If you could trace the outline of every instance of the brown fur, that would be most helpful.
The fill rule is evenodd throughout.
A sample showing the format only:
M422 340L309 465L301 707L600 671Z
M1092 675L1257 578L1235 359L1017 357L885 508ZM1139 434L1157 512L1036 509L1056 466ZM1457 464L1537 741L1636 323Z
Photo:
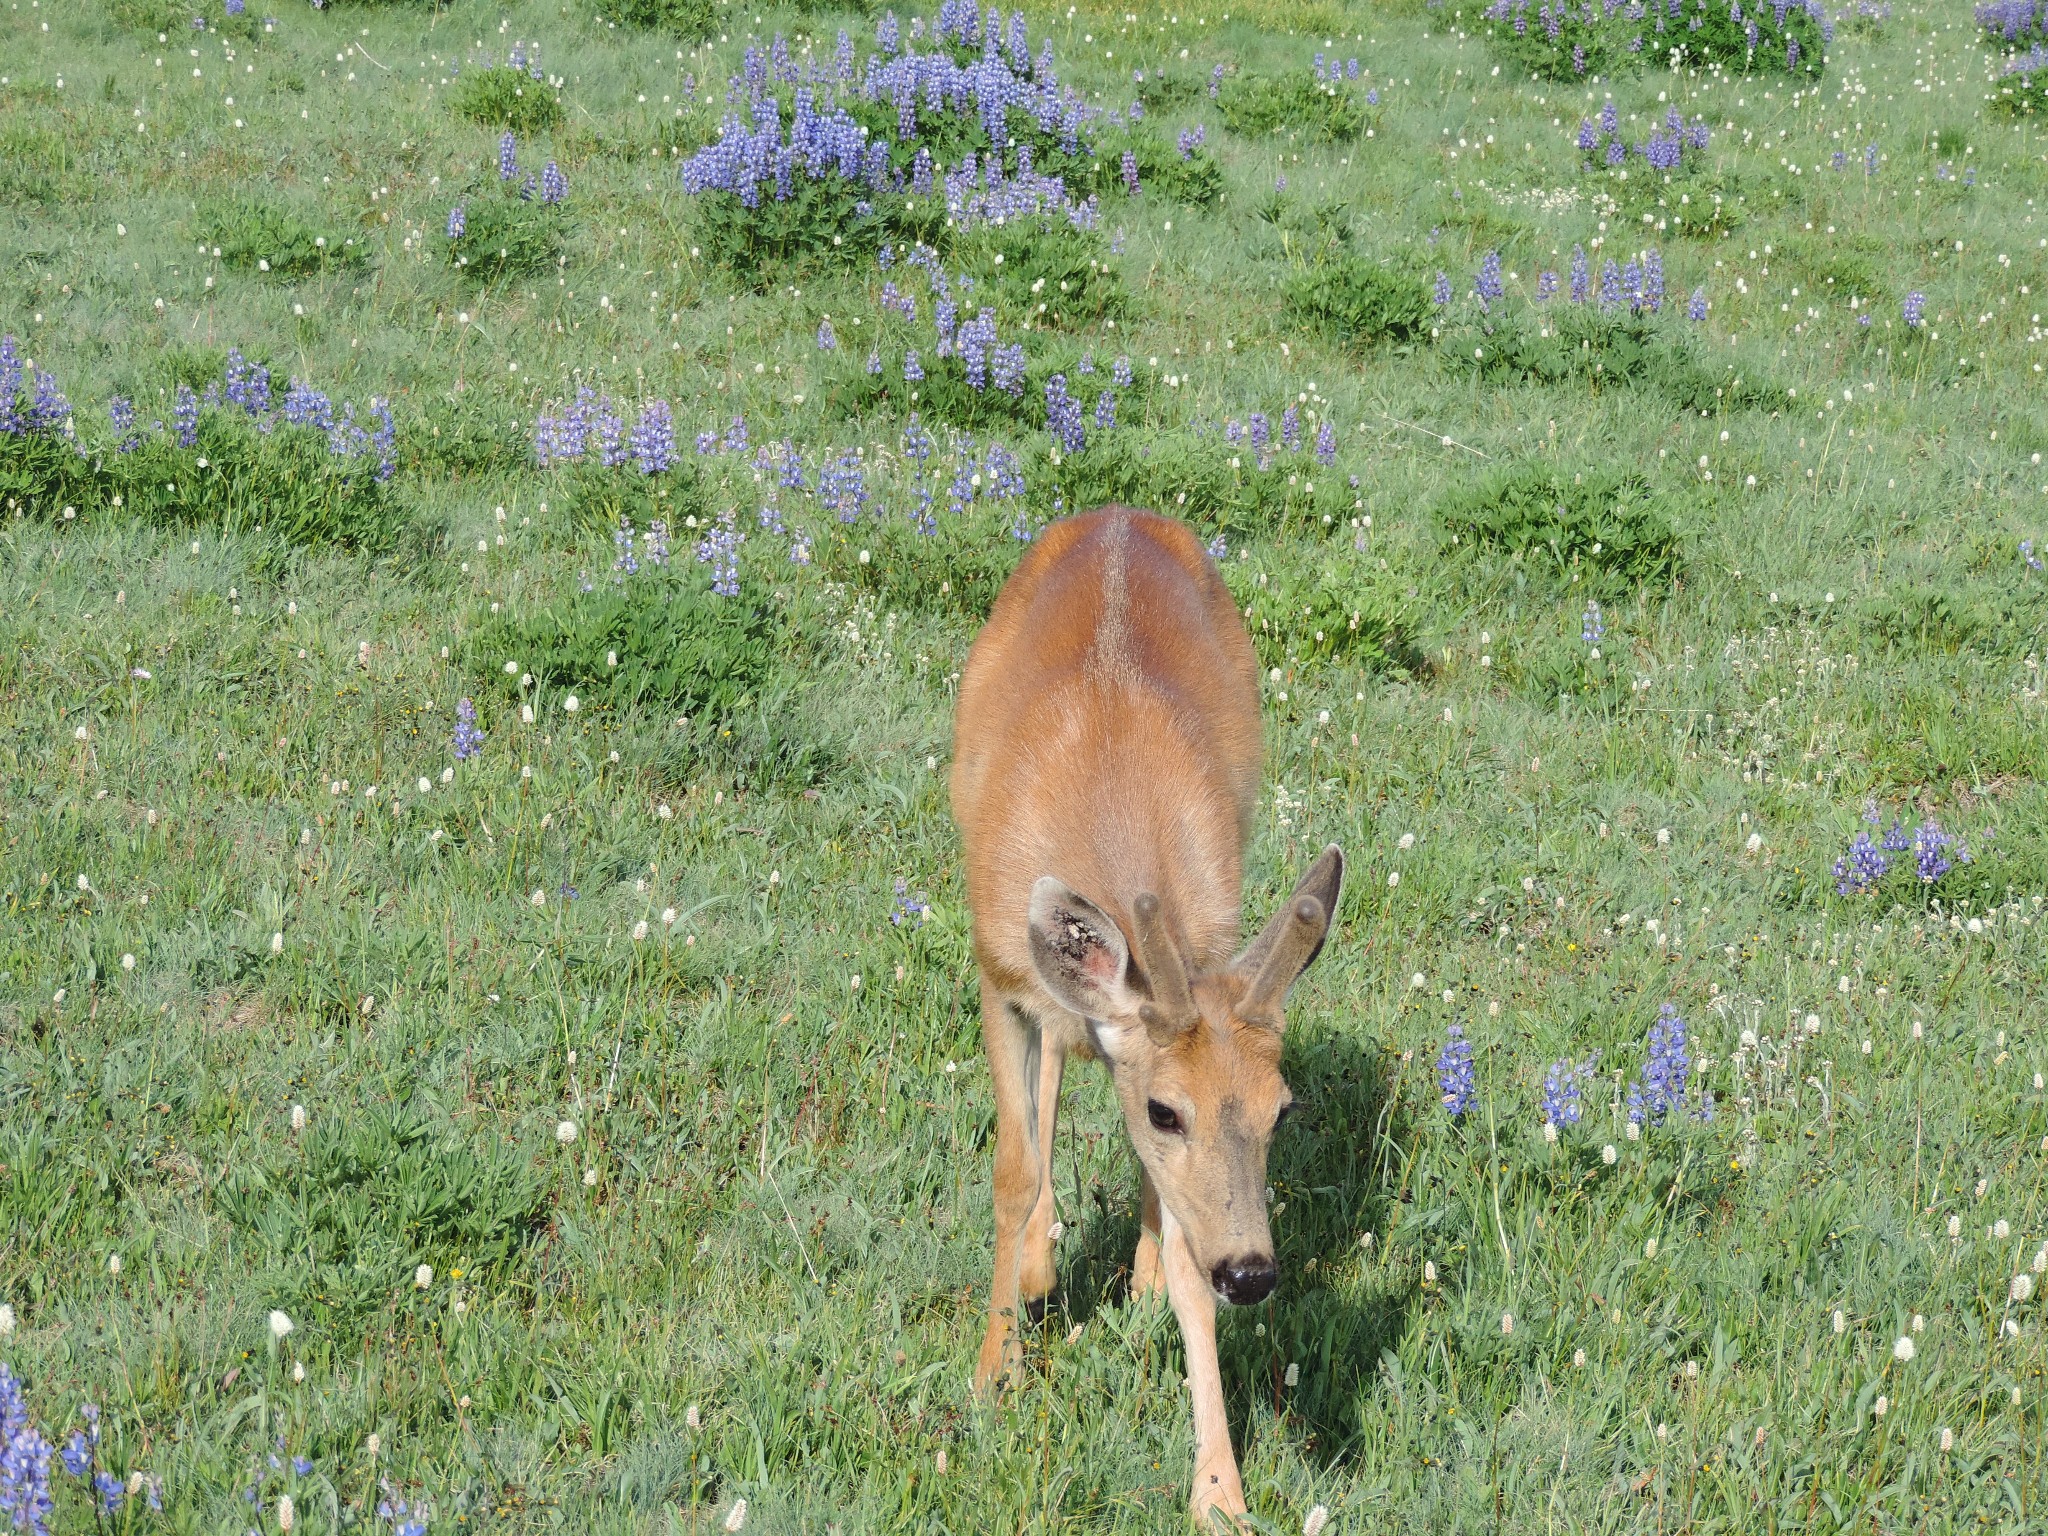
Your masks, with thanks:
M995 1275L976 1381L989 1387L1013 1359L1015 1314L1040 1307L1053 1286L1051 1142L1065 1057L1105 1057L1142 1167L1142 1228L1133 1285L1168 1292L1187 1340L1197 1431L1195 1509L1242 1513L1245 1506L1224 1418L1213 1337L1218 1295L1269 1290L1275 1273L1264 1198L1266 1147L1291 1096L1280 1073L1280 999L1320 943L1340 890L1342 857L1330 848L1267 931L1236 959L1244 846L1259 792L1262 742L1256 659L1228 591L1193 533L1170 518L1113 506L1048 527L1007 583L968 658L957 711L952 800L963 838L998 1122Z

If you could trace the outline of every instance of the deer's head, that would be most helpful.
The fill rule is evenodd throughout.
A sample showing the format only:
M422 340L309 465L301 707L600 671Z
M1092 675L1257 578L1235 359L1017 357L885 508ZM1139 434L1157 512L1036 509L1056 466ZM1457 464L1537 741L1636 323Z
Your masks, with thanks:
M1343 857L1331 844L1252 944L1220 970L1190 972L1169 935L1157 896L1141 895L1133 904L1130 937L1101 908L1050 875L1034 884L1029 917L1033 962L1042 985L1064 1006L1087 1019L1112 1073L1127 1129L1164 1208L1183 1231L1220 1300L1251 1304L1271 1294L1278 1276L1265 1199L1267 1154L1275 1127L1294 1104L1280 1067L1284 999L1295 980L1319 953L1342 891Z

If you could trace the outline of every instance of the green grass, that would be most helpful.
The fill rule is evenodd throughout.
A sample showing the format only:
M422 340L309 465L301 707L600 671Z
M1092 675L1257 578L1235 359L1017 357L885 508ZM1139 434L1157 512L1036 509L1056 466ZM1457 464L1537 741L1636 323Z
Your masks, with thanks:
M1611 84L1535 82L1452 8L1045 11L1063 77L1121 111L1145 69L1156 147L1201 121L1223 190L1103 186L1098 239L1025 259L1015 237L955 242L1034 371L1016 413L906 399L900 351L931 311L921 273L896 267L920 319L885 318L872 258L794 259L691 206L678 164L714 133L745 40L800 30L819 59L854 13L722 10L701 47L690 9L555 2L286 6L202 33L150 5L45 3L0 14L0 327L69 394L78 444L0 438L0 1288L15 1321L0 1348L53 1437L100 1403L106 1469L159 1480L101 1530L268 1533L288 1489L303 1531L374 1530L381 1478L446 1531L713 1532L744 1497L749 1531L1181 1531L1192 1438L1172 1316L1126 1297L1136 1172L1102 1074L1076 1070L1058 1143L1062 1290L1015 1389L991 1407L968 1384L989 1282L991 1129L959 855L944 796L955 675L1025 530L1112 495L1179 512L1214 537L1268 673L1268 788L1247 866L1254 919L1330 839L1355 871L1335 935L1293 1004L1285 1067L1300 1102L1271 1162L1281 1291L1220 1325L1233 1431L1260 1530L1475 1530L2020 1532L2048 1520L2044 1282L2009 1300L2048 1233L2047 580L2019 551L2048 549L2045 142L1985 97L1998 64L1956 9L1898 4L1889 23L1841 29L1819 80L1642 70ZM119 455L105 402L131 396L144 428L219 375L229 349L397 419L396 475L209 413L198 481L164 442ZM674 401L683 470L533 468L532 421L579 389ZM1633 144L1674 106L1715 126L1698 172L1651 190L1581 170L1575 130L1611 91ZM1875 897L1839 897L1832 874L1866 802L1961 835L1974 855L1928 892L1897 866ZM1719 1113L1628 1137L1617 1104L1663 1002L1681 1010ZM1537 273L1659 243L1669 303L1641 322L1535 304ZM1363 63L1336 128L1269 119L1317 51ZM782 441L862 468L850 523L752 455ZM1536 1107L1549 1064L1602 1051L1582 1124L1547 1142ZM498 123L521 113L521 175L557 160L571 191L545 216L498 180ZM1090 447L1053 459L1039 382L1056 359L1090 419ZM1431 1069L1452 1022L1475 1044L1479 1098L1453 1123ZM561 83L497 102L468 95L519 38ZM450 261L449 210L506 218L503 263ZM909 411L934 434L932 536L916 532ZM715 597L695 547L730 515L741 595ZM1091 416L1118 355L1138 373L1108 433ZM1493 248L1508 291L1488 314L1462 295ZM1461 298L1417 320L1413 287L1443 270ZM1272 468L1220 425L1272 417ZM465 696L487 738L466 762L450 746ZM1015 452L1026 490L1000 496L989 447ZM96 1528L62 1471L58 1531ZM747 452L689 453L743 415ZM1219 63L1242 111L1234 132L1206 87ZM642 569L614 572L621 514ZM896 924L897 881L931 915ZM1276 446L1290 402L1306 445Z

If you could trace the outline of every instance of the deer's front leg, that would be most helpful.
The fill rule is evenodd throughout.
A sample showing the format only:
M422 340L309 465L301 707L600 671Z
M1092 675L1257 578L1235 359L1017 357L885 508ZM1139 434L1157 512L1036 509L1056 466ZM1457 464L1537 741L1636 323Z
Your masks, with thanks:
M1037 1150L1039 1174L1035 1200L1024 1227L1019 1268L1019 1286L1024 1318L1036 1323L1041 1318L1057 1279L1051 1230L1057 1216L1054 1189L1055 1128L1064 1067L1064 1052L1041 1031L1035 1099L1034 1143Z
M1224 1529L1238 1529L1237 1517L1248 1512L1229 1434L1216 1345L1216 1299L1207 1276L1200 1269L1179 1226L1169 1213L1162 1213L1161 1254L1168 1294L1182 1331L1192 1403L1195 1441L1195 1463L1191 1502L1196 1521L1205 1529L1216 1528L1215 1515L1225 1515Z
M1040 1070L1040 1030L986 984L983 989L983 1033L997 1110L997 1131L994 1173L994 1257L988 1322L974 1374L977 1391L990 1392L1014 1360L1022 1252L1030 1217L1040 1197L1043 1180L1036 1104Z
M1161 1208L1157 1192L1141 1162L1140 1169L1140 1232L1134 1253L1131 1289L1133 1297L1155 1294L1164 1288L1165 1278L1161 1257Z

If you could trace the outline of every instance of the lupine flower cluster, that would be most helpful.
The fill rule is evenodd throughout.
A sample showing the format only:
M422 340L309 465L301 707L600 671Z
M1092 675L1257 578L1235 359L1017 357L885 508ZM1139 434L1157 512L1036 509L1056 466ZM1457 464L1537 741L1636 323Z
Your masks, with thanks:
M1624 264L1607 257L1595 285L1591 263L1583 247L1576 246L1571 261L1568 299L1573 305L1596 304L1601 311L1627 311L1633 314L1653 314L1662 310L1666 301L1665 276L1661 252L1652 247ZM1499 254L1489 250L1473 280L1472 293L1483 313L1489 313L1505 293ZM1538 303L1547 303L1559 293L1559 274L1546 270L1539 273L1534 296ZM1431 294L1439 309L1452 304L1455 291L1447 274L1438 272ZM1704 288L1696 291L1686 313L1696 321L1705 319Z
M1974 13L1977 24L1990 37L2009 43L2017 43L2038 36L2048 36L2048 0L1990 0L1976 5Z
M80 1406L81 1425L75 1428L60 1450L32 1420L21 1382L4 1362L0 1362L0 1528L37 1536L50 1536L56 1505L50 1482L53 1458L74 1478L86 1484L93 1502L96 1520L117 1514L128 1497L130 1486L107 1470L100 1458L101 1416L98 1406L89 1402ZM162 1510L160 1481L153 1477L137 1473L137 1484L152 1512Z
M1062 213L1079 227L1094 227L1095 199L1071 203L1062 179L1035 171L1034 153L1093 154L1083 137L1103 114L1057 80L1049 40L1034 59L1022 15L992 7L985 17L971 0L947 0L936 19L912 18L910 41L929 37L941 46L926 53L904 43L901 25L891 13L876 30L879 49L856 68L852 41L843 31L829 63L798 63L781 34L765 49L750 44L728 90L728 110L717 141L692 155L682 169L683 186L690 194L731 193L748 209L759 207L764 190L777 203L794 197L798 179L839 178L864 190L863 214L873 198L943 194L949 210L963 226L1039 213ZM935 162L931 148L946 117L972 119L987 133L991 148L953 168ZM864 127L853 111L894 110L893 133Z
M891 924L899 927L907 925L916 926L930 920L931 906L925 892L921 890L913 895L909 893L906 880L898 876L894 882L894 903L890 916Z
M1476 1091L1475 1069L1472 1048L1460 1024L1451 1024L1447 1031L1447 1040L1435 1063L1442 1104L1448 1114L1454 1118L1461 1117L1470 1106Z
M535 460L539 468L586 461L592 454L604 468L631 466L644 476L658 475L674 468L679 461L671 405L666 399L653 398L640 403L635 423L629 430L609 395L600 395L586 386L580 388L574 401L560 410L544 409L536 419L534 430Z
M1541 1100L1541 1109L1544 1124L1557 1130L1578 1124L1583 1116L1583 1088L1591 1080L1601 1054L1597 1051L1576 1065L1568 1059L1560 1059L1552 1063L1546 1074Z
M464 697L458 703L456 710L456 721L451 747L456 761L468 761L480 755L485 737L477 723L475 706L470 698Z
M1630 147L1620 134L1618 113L1613 101L1607 102L1596 119L1581 119L1576 142L1580 151L1589 157L1598 154L1608 167L1624 167L1632 150L1654 170L1671 174L1686 169L1685 152L1689 149L1704 154L1712 136L1705 119L1696 117L1689 125L1676 105L1669 108L1661 131L1653 128L1645 142ZM1585 162L1585 170L1594 168L1591 157Z
M1685 1023L1673 1004L1665 1003L1649 1029L1646 1061L1641 1075L1631 1082L1627 1094L1627 1115L1631 1123L1641 1126L1660 1122L1668 1115L1683 1114L1689 1108L1687 1096L1692 1065ZM1711 1120L1714 1108L1711 1092L1702 1094L1690 1107L1698 1120Z
M1325 84L1335 84L1359 78L1361 71L1359 60L1354 57L1344 61L1327 57L1319 50L1314 56L1311 69L1315 79Z
M1877 838L1870 829L1882 825L1876 801L1867 802L1863 818L1868 826L1853 838L1846 853L1832 866L1838 894L1845 896L1873 894L1891 869L1894 856L1911 852L1917 879L1923 885L1931 887L1960 863L1971 863L1971 854L1961 839L1946 832L1932 819L1920 822L1910 834L1898 818Z
M374 459L376 479L389 480L396 470L396 423L386 400L373 396L366 413L373 424L367 427L357 420L353 402L336 403L325 393L294 376L281 397L277 394L268 368L247 360L238 348L231 348L221 377L199 394L181 382L174 391L168 434L180 448L196 447L202 411L217 410L250 422L266 436L284 427L324 432L330 457L346 461ZM108 403L109 422L117 435L117 452L133 452L146 442L132 400L116 395ZM6 383L5 341L0 341L0 400ZM147 432L161 437L167 430L162 420L151 422ZM0 416L0 430L6 430L5 416Z
M1275 450L1273 419L1263 412L1251 412L1243 422L1234 417L1227 417L1220 428L1226 442L1232 446L1249 446L1259 472L1271 471L1278 461L1278 453L1300 454L1304 447L1304 425L1300 405L1290 402L1283 410L1278 422L1279 444ZM1337 454L1335 425L1326 417L1318 423L1311 451L1316 461L1325 467L1334 466Z
M1587 45L1628 54L1652 53L1660 57L1687 44L1687 34L1700 32L1723 16L1743 30L1749 55L1756 56L1765 42L1760 17L1768 11L1775 35L1784 36L1787 15L1797 9L1817 26L1824 42L1833 42L1833 22L1821 0L1753 0L1747 14L1739 0L1576 0L1493 0L1482 14L1488 21L1509 27L1517 39L1529 37L1532 22L1553 49L1562 49L1569 33L1573 74L1585 76L1592 64ZM1791 71L1799 68L1799 45L1795 37L1786 37L1785 69Z
M40 368L32 368L21 358L16 338L11 333L0 337L0 434L65 436L71 433L71 408L54 375Z
M1926 295L1917 289L1908 293L1902 302L1902 319L1909 328L1919 328L1924 322Z
M1626 1098L1627 1117L1634 1126L1643 1127L1689 1112L1696 1121L1711 1122L1716 1104L1710 1090L1692 1088L1692 1062L1685 1023L1673 1004L1665 1003L1648 1031L1644 1069L1630 1084ZM1546 1070L1538 1104L1546 1139L1556 1141L1558 1132L1583 1121L1586 1088L1593 1080L1602 1055L1597 1051L1576 1062L1567 1057L1554 1060ZM1452 1023L1435 1064L1441 1103L1449 1116L1459 1119L1471 1106L1477 1093L1473 1051L1461 1024Z

